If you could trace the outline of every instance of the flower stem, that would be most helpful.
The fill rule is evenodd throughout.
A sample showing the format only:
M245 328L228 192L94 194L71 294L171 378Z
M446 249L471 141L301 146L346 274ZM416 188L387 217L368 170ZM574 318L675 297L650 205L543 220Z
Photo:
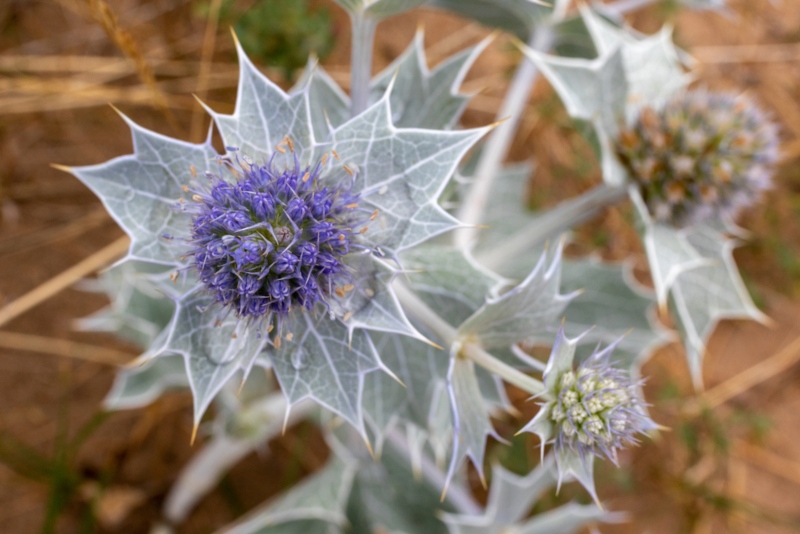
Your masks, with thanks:
M377 25L376 21L362 13L356 13L351 16L352 32L351 67L351 114L354 116L364 111L369 103L369 87L371 76L372 55L375 30Z
M514 385L527 392L533 395L538 395L545 391L545 387L542 382L514 368L493 356L474 343L464 343L460 353L488 371L500 377L507 382Z
M473 183L457 214L458 219L471 226L454 232L457 246L468 249L474 240L483 213L490 196L493 183L508 152L527 103L532 88L539 74L536 65L524 56L513 78L497 116L498 120L504 121L495 128L484 147L476 167ZM541 26L532 35L528 45L535 50L544 51L550 48L554 40L554 33L549 26Z
M611 186L601 184L574 198L563 202L555 207L537 216L515 233L495 246L480 254L476 259L486 267L495 270L499 268L513 258L533 249L536 245L596 216L601 209L621 201L627 196L627 187Z
M457 346L459 355L470 359L475 363L500 377L505 381L533 395L537 395L544 391L544 386L542 382L520 371L501 361L483 349L478 343L465 339L460 338L458 331L433 310L417 295L399 281L395 281L393 285L394 290L404 309L439 337L447 347Z

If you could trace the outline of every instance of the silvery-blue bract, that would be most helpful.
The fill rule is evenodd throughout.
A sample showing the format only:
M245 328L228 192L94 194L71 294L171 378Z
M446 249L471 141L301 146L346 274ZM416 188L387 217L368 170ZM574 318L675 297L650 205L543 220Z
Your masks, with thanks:
M543 376L545 390L540 396L543 402L535 418L521 430L536 433L542 441L542 458L545 444L552 443L560 480L566 474L572 474L598 499L594 492L593 463L595 457L607 458L617 464L617 452L624 447L638 443L638 436L658 427L647 416L639 391L640 383L632 381L629 372L612 363L611 356L618 342L613 343L602 350L598 349L575 366L574 359L579 339L568 339L562 327L558 333Z
M288 95L260 74L239 48L241 71L236 109L231 116L211 112L229 153L219 155L208 142L196 145L161 136L131 122L135 152L100 165L72 169L101 199L132 240L128 258L173 267L174 284L165 287L177 304L172 322L141 360L165 354L182 354L195 398L195 416L198 420L220 388L240 369L247 374L254 364L272 364L287 396L294 402L311 396L363 429L362 398L364 375L384 367L369 332L398 334L423 339L406 317L391 287L403 252L459 225L436 201L461 157L485 133L486 129L452 131L399 128L394 127L391 84L365 112L334 127L324 114L317 113L310 95L321 86L312 73L298 89Z

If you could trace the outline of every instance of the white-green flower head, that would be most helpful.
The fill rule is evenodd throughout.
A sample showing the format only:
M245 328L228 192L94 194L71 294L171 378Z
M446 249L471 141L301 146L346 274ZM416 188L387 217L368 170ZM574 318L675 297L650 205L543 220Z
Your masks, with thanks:
M680 227L715 219L732 220L742 208L752 205L769 185L773 167L778 158L778 142L777 127L750 98L729 93L716 93L702 90L680 93L659 110L648 107L643 108L634 124L620 133L616 148L617 154L638 187L653 219Z
M614 366L610 358L619 340L601 350L597 350L580 364L574 365L575 348L579 339L567 339L562 326L559 331L543 376L546 391L541 396L544 400L536 417L521 430L536 433L542 439L542 448L547 443L553 444L559 471L559 478L571 470L591 492L591 464L595 456L609 459L616 464L618 450L638 443L638 435L657 427L645 413L645 406L637 391L640 384L631 380L629 372ZM589 476L588 483L582 474Z

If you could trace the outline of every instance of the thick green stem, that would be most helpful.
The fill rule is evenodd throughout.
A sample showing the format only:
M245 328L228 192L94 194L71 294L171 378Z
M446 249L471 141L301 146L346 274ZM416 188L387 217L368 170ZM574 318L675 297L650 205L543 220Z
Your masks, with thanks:
M494 181L509 150L523 114L533 86L539 74L537 67L527 57L523 57L512 80L497 116L497 121L503 121L494 130L484 146L474 174L474 179L468 193L458 211L457 218L463 222L471 226L454 232L456 244L463 248L471 247L476 236L477 229L490 197ZM541 26L534 33L527 44L536 51L546 51L551 47L554 39L554 32L548 26Z
M501 267L510 260L533 249L537 245L586 221L597 215L603 208L621 201L627 197L627 188L602 184L574 198L564 202L534 218L526 225L496 246L481 253L476 259L486 267L495 270Z
M414 293L399 281L395 281L393 285L394 290L404 309L438 336L445 343L446 347L456 346L459 356L469 358L478 365L497 375L505 381L516 386L533 395L538 395L544 391L544 386L542 382L518 370L499 360L487 352L477 343L469 339L462 339L455 328L442 318Z
M371 76L372 57L374 36L377 22L372 19L361 14L355 14L351 15L352 29L351 74L351 114L354 116L364 111L369 103L369 87Z

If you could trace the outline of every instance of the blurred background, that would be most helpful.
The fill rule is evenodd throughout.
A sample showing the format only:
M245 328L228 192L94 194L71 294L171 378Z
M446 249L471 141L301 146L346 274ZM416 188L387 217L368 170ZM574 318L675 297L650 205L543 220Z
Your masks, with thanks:
M348 87L349 21L331 0L21 0L1 0L0 13L0 533L146 532L159 517L164 498L179 469L192 456L190 394L172 393L145 409L107 414L99 408L118 366L131 360L139 350L111 336L76 332L74 322L108 304L104 296L80 291L80 281L121 256L127 241L98 200L75 178L49 165L91 165L132 151L128 130L109 102L143 126L174 137L197 142L206 137L209 121L193 94L220 112L232 112L238 71L229 28L233 27L254 62L283 87L290 88L312 51L344 89ZM730 15L683 10L666 0L627 17L632 26L649 34L665 23L674 25L676 42L696 58L697 85L752 93L781 123L783 162L766 201L740 221L753 235L735 253L755 302L775 321L770 327L747 322L723 322L710 342L705 366L706 392L693 391L680 345L663 348L645 367L647 397L656 420L671 429L623 456L621 469L599 466L600 494L611 509L631 511L628 524L601 527L607 533L800 533L800 239L800 4L797 0L730 0ZM597 160L546 82L537 83L509 159L535 159L538 166L527 200L532 208L547 208L600 182ZM231 471L198 507L178 532L210 533L321 466L329 454L313 424L303 422L269 444L268 454L253 454ZM377 33L373 73L385 67L408 46L418 28L423 28L430 66L491 33L478 24L439 11L419 9L383 22ZM501 35L480 58L465 82L464 92L477 92L462 121L470 127L492 123L520 53ZM646 263L627 208L612 208L578 232L567 253L577 256L596 253L607 259L632 258L641 281L647 285ZM511 448L491 442L489 456L522 473L538 462L537 439L527 434L514 439ZM538 503L540 510L569 499L589 500L577 487ZM495 421L500 434L510 439L522 421L509 416ZM521 392L509 387L509 394L524 413L534 410ZM476 476L470 476L476 495L486 497Z

